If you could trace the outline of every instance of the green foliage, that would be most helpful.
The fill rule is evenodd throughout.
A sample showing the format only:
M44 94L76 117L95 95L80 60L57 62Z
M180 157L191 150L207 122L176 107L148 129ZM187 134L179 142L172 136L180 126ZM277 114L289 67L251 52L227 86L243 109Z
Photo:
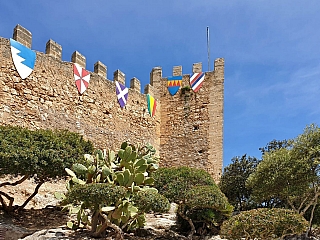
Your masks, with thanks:
M291 144L291 140L275 140L275 139L271 141L264 147L259 149L263 156L266 153L274 151L280 149L285 148L289 148Z
M241 211L245 210L249 210L256 207L257 203L254 202L251 197L251 190L246 186L246 182L250 174L254 172L259 162L259 160L254 157L244 155L241 157L234 157L231 164L224 168L223 174L220 180L219 186L221 190L226 196L231 204L235 206L235 210Z
M86 141L78 134L70 132L66 130L58 130L54 131L41 129L33 131L21 127L5 126L0 126L0 173L3 174L19 175L23 177L15 183L1 182L0 187L8 185L15 185L20 184L27 179L32 177L38 182L35 190L22 205L17 207L21 209L25 207L30 200L36 195L39 189L44 182L52 179L66 177L67 173L63 170L67 167L71 167L73 163L84 161L83 155L84 153L93 151L93 145L90 141ZM10 212L14 210L13 204L14 198L5 193L0 190L0 199L1 207L5 212Z
M66 168L67 173L72 177L68 184L68 192L61 204L69 208L70 212L78 215L76 224L69 224L72 228L84 225L91 225L93 236L98 237L104 234L106 229L110 227L119 233L123 230L133 230L144 226L145 222L145 213L151 211L160 212L164 212L168 210L170 205L167 199L158 193L157 189L149 187L154 183L154 179L149 175L158 168L158 157L155 156L156 151L150 144L142 147L137 147L124 142L116 155L112 150L107 155L99 150L96 152L95 156L86 154L85 157L89 164L85 165L81 164L74 164L71 169Z
M54 131L48 130L37 130L33 131L20 127L4 126L0 126L0 172L3 174L22 175L26 175L30 177L35 176L39 180L48 180L53 178L66 176L64 169L66 167L71 167L73 163L82 161L84 153L93 152L93 144L89 141L85 141L81 135L64 130L58 130Z
M170 209L170 204L167 198L157 192L155 189L147 188L146 190L140 191L135 194L133 198L133 202L137 205L140 211L144 212L148 212L153 211L158 213L162 213L168 211L166 210Z
M185 215L190 218L195 222L201 223L205 223L209 226L207 227L220 226L223 221L230 217L233 210L233 206L228 203L228 200L225 196L216 185L211 185L207 186L197 186L192 188L186 192L185 200L185 204L187 211L185 211Z
M291 210L283 209L254 209L256 210L244 211L239 214L232 217L229 220L225 221L221 227L220 235L227 238L231 240L250 239L264 239L264 240L281 238L289 234L300 234L307 230L308 225L307 221L301 216L295 213Z
M162 194L171 201L179 204L177 215L178 214L181 224L184 225L186 220L191 228L190 237L195 229L204 226L208 229L212 229L221 225L222 221L230 216L234 208L229 204L227 199L217 186L211 176L204 170L185 167L180 167L176 168L161 168L152 175L155 179L155 186L159 191Z
M308 180L310 176L308 164L302 159L292 158L291 151L287 149L279 149L279 150L267 153L263 156L263 161L259 165L256 172L251 175L248 180L247 185L253 189L253 195L257 201L262 201L269 198L279 198L283 201L287 201L294 196L299 196L308 189L309 182Z
M191 91L191 87L188 85L185 86L181 88L181 93L184 94L187 92L190 92Z
M170 201L178 203L181 201L185 200L185 196L188 190L193 187L198 186L215 185L213 178L205 171L200 169L196 169L187 167L181 167L177 168L174 167L170 168L161 168L153 174L154 180L155 178L155 183L154 187L158 189L160 193L167 197Z
M255 172L251 174L247 181L247 186L253 189L252 195L256 200L260 201L264 199L270 199L279 198L287 207L304 216L311 207L310 218L310 227L312 221L314 210L317 206L320 193L320 133L320 128L315 125L310 125L305 128L304 132L296 137L295 139L289 140L285 148L280 148L264 153L262 161Z
M91 184L85 184L81 185L81 184L76 185L72 188L68 192L64 201L63 200L63 204L80 204L85 201L89 206L97 206L101 204L110 205L114 205L118 201L126 196L126 192L125 188L106 183L93 183Z

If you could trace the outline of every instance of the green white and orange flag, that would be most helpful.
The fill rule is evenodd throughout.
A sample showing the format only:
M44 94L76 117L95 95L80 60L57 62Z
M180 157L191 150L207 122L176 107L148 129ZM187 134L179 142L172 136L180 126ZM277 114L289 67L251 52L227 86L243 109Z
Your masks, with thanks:
M147 101L149 114L153 117L155 115L156 109L157 104L155 99L149 94L147 94Z

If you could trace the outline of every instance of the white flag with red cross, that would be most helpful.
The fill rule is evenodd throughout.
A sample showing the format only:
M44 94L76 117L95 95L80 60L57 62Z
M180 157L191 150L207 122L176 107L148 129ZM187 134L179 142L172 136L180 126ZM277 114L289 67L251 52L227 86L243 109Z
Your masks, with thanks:
M74 63L73 69L74 71L74 77L77 88L80 94L84 94L83 93L88 87L88 86L90 79L90 72L79 66L78 64Z

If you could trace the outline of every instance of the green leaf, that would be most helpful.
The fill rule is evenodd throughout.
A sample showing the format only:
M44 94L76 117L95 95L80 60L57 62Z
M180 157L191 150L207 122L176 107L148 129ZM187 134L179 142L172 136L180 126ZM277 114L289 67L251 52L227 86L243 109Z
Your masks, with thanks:
M104 159L104 155L102 151L100 149L96 151L97 156L99 160L103 160Z
M137 217L137 219L139 227L143 227L144 226L146 221L144 215L141 215Z
M80 175L85 174L88 169L83 165L79 163L75 163L74 165L73 163L72 169L76 174Z
M66 198L64 197L66 197L64 193L60 192L55 192L54 195L56 199L61 200Z
M146 164L144 164L140 166L136 171L137 172L145 172L148 167L148 165Z
M128 210L130 213L130 217L134 217L138 212L139 211L138 208L132 205L131 204L128 208Z
M113 162L115 158L115 154L114 151L110 151L109 149L108 160L109 158L109 163Z
M105 212L109 212L115 209L115 206L106 206L108 207L103 207L102 206L101 211Z
M129 155L128 160L129 162L132 161L137 158L137 153L135 152L133 152Z
M72 180L74 183L82 184L82 185L87 183L82 180L77 178L78 177L73 177Z
M81 211L78 211L77 215L77 219L78 223L80 222L81 218Z
M71 214L77 214L80 210L80 206L76 206L78 207L70 207L69 212Z
M131 218L128 216L123 215L122 217L121 215L121 220L123 223L127 223L127 221Z
M123 142L121 145L121 149L125 150L124 149L128 146L128 143L127 142Z
M122 214L122 209L121 208L117 208L112 214L112 217L115 219L120 219Z
M146 160L145 159L141 159L137 161L134 165L135 168L136 166L136 168L141 166L145 164L146 164Z
M122 186L124 185L124 177L123 173L120 172L116 174L116 181L118 181L119 185Z
M65 170L69 176L70 175L72 177L77 177L75 173L70 169L69 168L65 168Z
M132 152L132 150L131 146L127 146L125 150L124 157L128 162L129 160L129 158Z
M147 185L153 185L154 183L154 178L150 177L148 179L147 177L144 181L144 184Z
M90 223L88 217L88 215L84 214L83 213L81 220L83 222L87 224L89 224Z
M84 156L85 160L86 160L92 163L94 162L94 157L92 155L88 154L84 154Z
M121 157L119 158L123 160L124 158L124 152L126 152L122 149L121 148L118 152L118 156Z
M88 173L90 174L94 174L96 170L96 167L93 165L91 165L88 169Z
M130 175L130 171L127 169L123 172L124 178L124 185L126 185L128 183Z
M74 224L72 223L74 222L68 221L66 225L67 225L68 228L73 229Z
M140 185L144 182L145 178L143 173L137 173L135 177L134 182L138 185Z

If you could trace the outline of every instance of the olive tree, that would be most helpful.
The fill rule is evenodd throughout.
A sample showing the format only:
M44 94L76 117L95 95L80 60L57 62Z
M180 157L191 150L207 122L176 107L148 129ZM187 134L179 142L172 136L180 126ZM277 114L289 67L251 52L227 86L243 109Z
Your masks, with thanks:
M13 211L14 196L11 196L3 191L1 191L1 188L7 186L15 186L30 178L34 178L37 184L33 194L31 194L28 198L19 208L24 208L27 204L37 193L42 184L46 181L67 176L64 170L67 167L71 167L73 163L84 161L84 154L93 151L93 144L89 141L84 140L81 135L64 130L43 130L43 129L32 131L28 129L20 127L4 126L0 126L0 173L3 175L8 174L21 177L17 182L1 182L0 184L0 207L8 212Z
M319 166L320 160L320 128L315 125L310 125L305 128L304 132L291 141L286 147L265 153L261 162L258 166L256 171L248 177L247 186L253 188L253 195L257 201L261 201L272 198L279 198L291 209L303 216L306 214L307 210L311 208L310 223L311 224L314 210L317 204L320 193L320 170Z

